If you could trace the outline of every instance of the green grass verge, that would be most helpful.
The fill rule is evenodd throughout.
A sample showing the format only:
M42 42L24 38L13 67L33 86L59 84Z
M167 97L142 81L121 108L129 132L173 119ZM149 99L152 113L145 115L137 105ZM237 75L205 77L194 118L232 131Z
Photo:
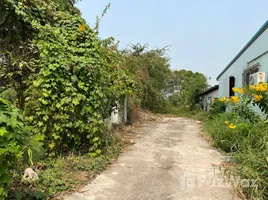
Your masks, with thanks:
M204 132L212 138L213 144L214 146L223 150L230 156L234 167L226 169L226 173L231 176L243 179L254 179L257 184L250 187L238 185L237 188L243 198L257 200L264 200L268 199L268 127L266 123L261 121L255 124L251 124L236 114L228 113L219 114L211 115L204 121L203 126ZM235 128L230 128L230 124L234 124Z
M116 137L111 137L108 141L106 146L104 147L100 156L95 157L91 157L87 155L79 155L71 153L67 155L50 158L43 160L36 165L36 172L38 173L39 179L36 183L29 183L23 182L21 177L22 171L15 174L15 179L12 190L9 193L9 199L25 200L52 199L60 199L62 195L67 192L71 192L76 190L92 180L97 175L101 173L110 164L114 162L127 144L122 138Z

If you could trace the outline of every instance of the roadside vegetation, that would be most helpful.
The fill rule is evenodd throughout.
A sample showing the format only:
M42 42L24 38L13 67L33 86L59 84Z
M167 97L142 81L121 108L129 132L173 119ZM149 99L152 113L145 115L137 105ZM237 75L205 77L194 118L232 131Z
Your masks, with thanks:
M60 199L69 192L75 191L81 189L86 184L93 180L99 173L106 169L106 167L114 162L120 154L129 144L123 137L114 136L107 139L106 137L106 145L101 148L102 152L100 156L93 157L86 154L69 152L68 154L53 156L49 156L34 163L32 167L40 178L36 181L28 181L22 180L21 175L23 172L22 168L18 167L13 177L14 178L12 187L9 191L8 199L22 199L20 200L29 199Z
M268 94L267 96L268 87L268 83L261 83L256 86L252 86L243 88L232 88L236 95L229 98L224 97L219 99L215 99L211 109L208 114L208 118L204 120L204 130L212 139L214 146L223 150L228 156L229 167L225 167L225 174L231 178L237 180L246 179L251 181L242 184L233 185L237 188L238 193L243 199L262 200L268 199L268 130L267 126L268 110ZM263 114L263 116L261 116L252 110L252 105L259 107Z
M263 83L245 88L232 88L237 95L233 97L216 99L208 113L204 113L199 103L199 96L208 86L206 78L202 73L183 70L171 70L167 54L168 48L150 49L149 45L134 44L125 49L121 49L118 42L111 37L103 39L99 37L99 24L101 18L97 18L96 27L90 27L75 6L76 0L48 0L44 1L34 0L1 0L0 5L0 200L9 199L45 199L60 198L63 192L75 190L92 179L114 161L128 144L123 135L107 129L107 120L115 108L121 108L125 100L128 108L128 121L134 123L139 116L139 110L146 110L157 113L195 118L204 122L204 131L211 137L215 147L220 148L228 154L232 165L226 169L226 174L230 176L256 180L256 185L252 187L237 186L240 195L246 199L268 199L268 130L267 126L268 106L268 84ZM28 167L34 169L39 178L35 180L26 180L22 178L24 171ZM259 107L264 116L257 115L250 105ZM107 5L103 12L103 17L111 5Z
M268 84L263 83L245 88L232 88L237 95L233 97L216 99L208 113L204 113L199 103L199 96L208 86L206 78L202 73L183 70L171 70L167 54L168 48L150 49L149 45L134 44L125 49L121 49L118 42L111 37L103 39L99 37L99 24L101 18L97 18L96 27L90 27L75 6L76 0L1 0L0 5L0 200L9 199L45 199L60 198L63 192L75 190L92 179L114 161L128 144L123 135L107 129L107 120L115 108L121 108L125 100L128 108L128 121L134 123L139 116L139 110L146 110L157 113L189 117L204 121L204 131L212 138L214 146L220 148L228 154L232 164L226 171L227 175L244 179L253 179L257 181L255 187L236 186L241 196L248 199L268 199L268 130L267 126L268 106ZM38 180L26 180L22 178L24 171L29 166L40 176ZM252 110L251 105L258 106L265 116L261 117ZM107 5L103 12L103 17L111 5Z
M128 114L128 120L133 122L137 119L139 110L143 109L158 113L178 113L200 109L198 105L198 95L208 86L204 74L184 70L172 71L170 68L169 59L166 55L168 48L150 49L148 45L135 44L128 48L123 50L119 48L119 43L111 37L103 39L99 37L99 24L101 18L97 18L96 27L90 27L82 17L79 10L75 6L76 0L48 0L44 1L34 0L1 0L0 5L0 199L50 199L59 197L63 191L71 191L86 183L112 163L128 143L120 135L112 133L107 127L107 121L114 109L122 107L123 103L127 98ZM39 178L34 180L22 178L24 170L29 167L37 173ZM110 5L103 10L102 18L106 13Z

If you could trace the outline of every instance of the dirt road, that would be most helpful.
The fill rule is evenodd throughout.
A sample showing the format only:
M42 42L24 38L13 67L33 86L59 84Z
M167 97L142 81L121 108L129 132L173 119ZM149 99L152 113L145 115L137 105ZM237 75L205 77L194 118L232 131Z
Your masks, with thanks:
M122 154L116 163L111 166L91 183L85 187L79 192L73 194L65 198L67 200L167 200L228 200L234 199L232 192L228 183L223 182L224 178L219 171L217 166L221 164L223 157L219 152L211 148L207 141L200 135L199 124L194 121L181 118L171 119L166 118L165 122L146 125L140 129L136 139L134 140L135 144L130 147L128 151Z

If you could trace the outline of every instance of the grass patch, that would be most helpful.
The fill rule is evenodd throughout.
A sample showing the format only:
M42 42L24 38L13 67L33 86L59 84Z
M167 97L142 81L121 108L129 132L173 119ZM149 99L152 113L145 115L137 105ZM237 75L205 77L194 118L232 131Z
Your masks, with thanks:
M164 114L164 117L165 116L170 117L183 117L200 121L204 121L209 117L209 113L202 110L198 108L194 109L191 109L187 107L180 107L178 108L173 108L168 114ZM159 116L163 116L163 115L160 114L159 115Z
M253 124L247 123L249 122L237 114L231 113L224 113L218 114L211 115L204 121L203 126L204 132L211 137L214 146L226 152L234 166L235 167L225 169L226 175L234 177L239 177L242 179L253 179L257 182L255 186L247 187L242 187L242 185L238 185L237 189L243 198L255 200L264 200L268 199L268 129L267 124L263 121Z
M109 138L106 143L102 151L102 154L96 157L91 157L88 155L80 155L76 153L69 153L68 155L55 157L53 158L48 158L40 162L35 164L35 170L39 176L39 180L34 183L27 183L22 181L21 174L23 174L23 171L18 172L15 174L14 181L12 189L9 193L8 199L28 200L49 199L61 199L61 196L66 193L75 191L93 179L104 170L105 170L108 165L114 162L127 144L127 142L122 138L118 136Z

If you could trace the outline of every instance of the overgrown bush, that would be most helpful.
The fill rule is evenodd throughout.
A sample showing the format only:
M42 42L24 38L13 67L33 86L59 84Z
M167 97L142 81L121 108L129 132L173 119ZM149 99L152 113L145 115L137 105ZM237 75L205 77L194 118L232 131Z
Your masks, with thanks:
M155 101L154 102L151 108L152 111L156 113L167 114L172 113L175 108L166 98L159 96L157 100Z
M12 103L14 103L17 97L17 95L16 91L12 88L10 88L3 90L0 94L0 98L5 99L11 102Z
M225 102L221 101L217 98L216 97L213 101L213 102L209 110L210 115L211 114L223 113L227 110L226 109L227 106Z
M110 116L112 109L120 99L131 93L134 83L119 66L120 58L120 54L112 37L101 41L97 34L98 30L94 30L87 25L85 20L75 11L73 4L69 1L65 1L64 6L59 0L47 1L9 1L5 0L3 5L8 9L7 14L14 15L14 17L22 27L26 28L29 33L26 38L21 49L27 49L27 52L17 52L19 59L15 56L8 57L3 53L4 58L1 64L6 66L0 70L8 81L9 85L16 83L14 87L17 93L18 106L23 109L27 122L34 127L35 133L42 133L45 137L44 145L48 151L67 151L71 149L75 149L89 151L95 156L100 153L101 138L101 134L105 132L105 124L104 120ZM14 48L9 47L10 55L16 54ZM7 22L5 25L9 28L11 27ZM20 36L19 31L16 34ZM29 50L25 47L31 47Z
M23 167L23 165L19 165L24 162L24 158L28 157L31 164L33 160L32 153L37 149L41 147L39 142L43 138L39 136L33 136L31 133L31 128L25 125L21 114L19 110L13 106L6 100L0 98L0 199L7 197L9 187L11 186L12 180L12 171L19 167Z

